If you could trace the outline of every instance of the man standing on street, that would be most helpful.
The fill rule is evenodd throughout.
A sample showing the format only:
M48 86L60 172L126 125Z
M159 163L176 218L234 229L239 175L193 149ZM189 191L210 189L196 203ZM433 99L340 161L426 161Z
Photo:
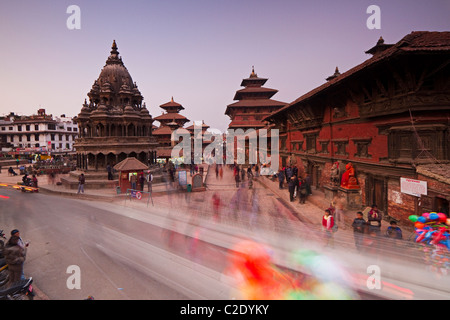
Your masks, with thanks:
M85 178L84 173L80 173L82 174L80 175L78 181L79 179L79 184L77 194L81 193L80 192L84 194L84 190Z

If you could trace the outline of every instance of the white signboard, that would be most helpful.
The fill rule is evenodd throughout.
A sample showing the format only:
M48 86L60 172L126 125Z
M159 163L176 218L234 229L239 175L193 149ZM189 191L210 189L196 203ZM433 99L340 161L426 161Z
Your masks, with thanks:
M407 194L408 194L419 197L422 195L427 195L427 182L425 181L416 180L407 178L400 178L400 182L401 192Z
M183 171L182 170L178 171L178 173L179 185L183 185L181 186L187 185L187 171Z

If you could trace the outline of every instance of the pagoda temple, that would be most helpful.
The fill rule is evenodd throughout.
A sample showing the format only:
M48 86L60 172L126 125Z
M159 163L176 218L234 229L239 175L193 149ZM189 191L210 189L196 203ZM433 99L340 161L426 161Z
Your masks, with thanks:
M157 159L160 159L166 161L171 157L173 143L171 140L172 132L178 129L183 127L186 123L190 121L189 119L179 113L179 112L185 108L180 104L174 101L172 96L172 100L159 106L165 111L159 116L153 119L160 122L160 126L153 131L153 135L157 138L158 146L156 152Z
M87 95L89 99L89 103L85 100L82 109L75 119L79 128L79 137L76 141L75 146L77 154L77 167L82 170L104 171L108 165L113 166L128 157L134 157L146 164L151 165L156 159L156 150L157 144L156 140L152 135L152 124L153 120L147 109L137 85L132 79L119 54L116 42L114 41L108 58L98 78Z
M230 129L255 129L255 130L264 128L266 125L262 119L271 113L278 110L286 105L287 103L271 99L279 90L262 87L268 79L258 77L253 67L249 78L243 79L241 85L244 89L237 90L233 99L238 101L229 105L228 105L225 112L230 118L231 122L228 127Z
M244 89L237 90L233 99L238 101L229 105L226 108L225 114L229 116L231 121L227 129L237 130L241 130L245 131L251 129L255 130L258 137L261 129L269 129L274 126L262 119L268 116L273 112L277 111L284 107L287 103L271 99L279 90L263 87L268 78L259 78L252 66L252 71L249 77L242 80L241 85ZM245 137L245 155L246 161L250 159L249 148L249 142L247 137ZM236 161L238 156L237 145L235 136L234 155L234 161ZM259 158L258 162L264 160ZM267 132L263 134L267 137ZM270 150L270 141L268 145Z

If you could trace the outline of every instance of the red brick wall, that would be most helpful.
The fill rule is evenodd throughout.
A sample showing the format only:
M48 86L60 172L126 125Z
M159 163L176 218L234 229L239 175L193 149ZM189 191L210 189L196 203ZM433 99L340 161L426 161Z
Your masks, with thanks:
M415 214L415 203L417 198L414 196L406 194L400 192L400 181L393 180L389 180L388 185L388 189L387 193L388 199L388 214L396 219L400 219L403 223L407 223L409 215Z

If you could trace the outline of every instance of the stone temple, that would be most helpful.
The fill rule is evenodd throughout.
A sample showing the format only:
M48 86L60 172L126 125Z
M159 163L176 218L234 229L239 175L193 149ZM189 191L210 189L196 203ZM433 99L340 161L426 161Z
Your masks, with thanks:
M98 171L105 172L108 165L113 166L128 157L134 157L145 164L150 165L154 164L156 160L156 150L158 143L152 133L152 126L153 120L143 101L143 97L136 84L132 79L119 54L115 40L110 53L103 68L88 94L89 102L85 101L79 114L75 119L79 128L79 137L76 141L75 145L77 157L77 168L81 171Z

